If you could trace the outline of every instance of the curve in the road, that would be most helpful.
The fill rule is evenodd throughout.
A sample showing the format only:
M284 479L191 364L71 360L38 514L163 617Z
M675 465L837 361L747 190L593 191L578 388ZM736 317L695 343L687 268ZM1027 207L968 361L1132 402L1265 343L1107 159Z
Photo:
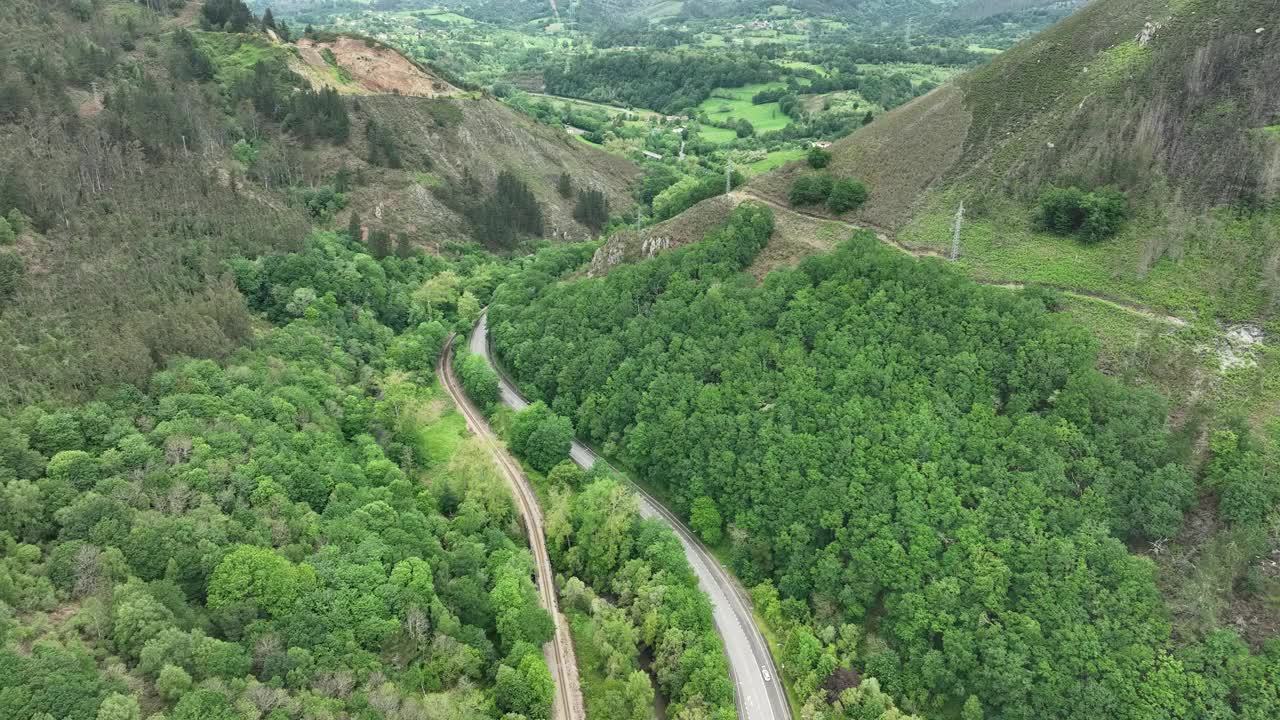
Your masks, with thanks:
M701 588L712 600L714 621L724 643L731 675L735 685L738 715L742 720L790 720L791 715L785 691L765 639L757 627L746 593L711 553L676 516L642 488L632 484L639 497L642 516L660 518L675 530ZM498 372L502 402L517 411L529 404L492 358L488 343L487 314L481 316L470 339L469 349L482 357ZM570 457L581 467L588 469L598 462L609 464L581 442L573 440ZM613 469L618 476L629 481L626 475Z
M511 487L518 509L525 521L531 551L534 557L538 592L542 605L553 617L555 630L553 638L544 650L557 690L552 709L552 717L558 720L583 720L585 716L572 642L565 617L559 612L551 566L546 548L540 507L524 473L519 466L497 442L495 436L484 417L474 406L462 390L454 374L452 363L454 338L451 334L438 361L437 374L443 388L449 393L471 432L483 442Z

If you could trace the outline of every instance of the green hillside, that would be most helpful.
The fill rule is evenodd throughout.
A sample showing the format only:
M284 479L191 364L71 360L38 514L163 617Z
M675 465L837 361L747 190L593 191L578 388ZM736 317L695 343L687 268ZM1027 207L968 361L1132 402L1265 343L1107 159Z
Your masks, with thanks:
M1276 197L1280 144L1266 129L1280 117L1280 78L1265 70L1280 59L1270 3L1145 0L1126 2L1102 0L947 87L889 114L833 147L832 173L863 178L874 188L869 201L851 219L895 232L907 245L950 253L954 216L962 200L968 209L961 237L961 262L982 278L1037 282L1094 292L1178 314L1241 321L1270 319L1278 289L1272 254L1277 237L1274 213L1266 209ZM1032 219L1037 199L1049 186L1114 187L1128 194L1131 222L1100 247L1090 247L1035 229ZM795 163L752 184L760 193L785 203L790 184L807 169Z
M819 170L803 159L758 176L726 197L711 198L668 220L612 236L594 257L592 276L697 241L742 202L763 201L775 212L774 235L747 271L767 284L766 273L837 248L855 228L874 228L880 241L927 264L946 263L987 285L1048 290L1052 308L1089 329L1099 349L1096 366L1112 377L1159 391L1169 401L1168 426L1187 442L1199 488L1182 530L1156 542L1134 542L1133 549L1152 559L1178 641L1200 639L1227 620L1256 647L1274 635L1279 586L1267 560L1280 546L1272 534L1236 527L1223 516L1219 457L1230 455L1234 437L1246 438L1251 463L1238 477L1268 478L1280 443L1280 352L1274 344L1280 265L1280 141L1272 129L1280 119L1280 78L1270 71L1280 59L1275 3L1144 0L1098 0L1067 20L959 79L882 117L831 146L829 163ZM795 206L797 180L823 176L864 181L870 192L864 204L838 216L822 201ZM1095 235L1053 231L1055 217L1040 200L1048 196L1112 222ZM964 206L956 260L951 261L958 209Z

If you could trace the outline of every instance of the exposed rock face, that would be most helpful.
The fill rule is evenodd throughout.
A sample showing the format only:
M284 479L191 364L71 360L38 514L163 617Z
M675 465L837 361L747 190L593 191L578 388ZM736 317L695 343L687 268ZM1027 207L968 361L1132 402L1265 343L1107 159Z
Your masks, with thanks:
M655 256L663 252L698 241L725 221L735 206L741 201L741 197L722 195L703 201L676 217L638 231L620 232L611 237L596 251L588 271L588 277L601 276L620 264L638 262Z
M1144 47L1149 44L1161 27L1159 24L1147 21L1139 32L1135 38L1139 45Z

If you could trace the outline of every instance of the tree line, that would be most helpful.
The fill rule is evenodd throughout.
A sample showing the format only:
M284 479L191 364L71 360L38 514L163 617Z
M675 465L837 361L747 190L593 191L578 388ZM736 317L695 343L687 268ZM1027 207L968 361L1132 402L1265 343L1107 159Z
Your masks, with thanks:
M733 52L706 53L691 51L668 52L618 51L597 53L575 59L567 65L555 60L548 61L542 69L547 93L602 102L617 103L669 113L678 113L697 106L711 95L716 87L735 87L774 80L780 72L775 64L749 54Z

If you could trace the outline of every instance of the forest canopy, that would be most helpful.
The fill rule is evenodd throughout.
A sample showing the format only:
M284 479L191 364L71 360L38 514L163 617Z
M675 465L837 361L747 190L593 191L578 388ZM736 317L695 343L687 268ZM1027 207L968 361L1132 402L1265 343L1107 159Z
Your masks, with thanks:
M489 297L495 267L485 255L372 259L355 240L330 232L313 234L302 252L233 263L238 283L253 305L280 323L222 364L186 359L153 376L148 388L103 388L94 403L27 408L0 419L0 717L78 720L155 717L189 720L245 718L368 718L439 717L486 720L514 713L531 720L549 717L552 683L540 648L553 628L532 581L533 564L507 488L483 448L467 442L460 417L447 413L431 378L450 322L471 323L466 296Z
M934 712L963 703L1004 718L1147 718L1171 703L1229 707L1244 718L1276 713L1275 684L1206 683L1188 670L1214 650L1174 648L1150 561L1129 554L1123 541L1176 533L1195 490L1180 447L1169 440L1163 399L1095 371L1095 346L1085 331L1050 311L1051 296L980 286L939 263L905 259L866 234L756 283L742 272L768 237L768 211L745 205L704 242L576 283L510 283L497 291L489 316L495 348L525 390L575 422L576 432L633 467L697 524L708 540L723 529L735 571L748 584L772 582L794 630L796 688L807 697L841 664L875 678L910 711ZM1250 656L1237 639L1207 664L1236 662L1253 673L1275 671L1280 655ZM846 622L870 628L860 642L843 642L836 636Z

